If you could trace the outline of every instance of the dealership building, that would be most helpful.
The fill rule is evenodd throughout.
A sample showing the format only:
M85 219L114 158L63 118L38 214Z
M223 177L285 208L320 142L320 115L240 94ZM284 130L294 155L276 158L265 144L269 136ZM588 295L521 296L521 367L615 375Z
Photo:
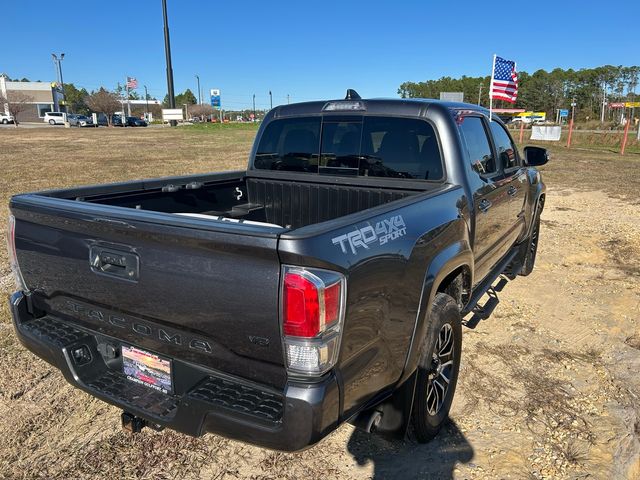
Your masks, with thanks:
M46 112L54 111L54 95L58 95L54 84L47 82L16 82L7 80L5 76L0 76L0 96L5 98L11 101L13 96L18 93L21 98L27 97L26 107L18 116L18 122L41 122ZM0 105L0 109L8 114L8 104Z

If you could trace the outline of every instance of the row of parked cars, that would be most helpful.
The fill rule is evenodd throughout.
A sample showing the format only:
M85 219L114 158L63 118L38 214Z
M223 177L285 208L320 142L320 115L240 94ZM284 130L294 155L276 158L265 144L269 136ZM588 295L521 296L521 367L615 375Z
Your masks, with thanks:
M67 121L71 126L84 127L108 126L107 116L101 114L97 116L98 121L94 124L92 117L79 114L68 114L64 112L46 112L43 122L53 125L63 125ZM130 116L112 115L112 126L146 127L149 124L144 120L137 117Z

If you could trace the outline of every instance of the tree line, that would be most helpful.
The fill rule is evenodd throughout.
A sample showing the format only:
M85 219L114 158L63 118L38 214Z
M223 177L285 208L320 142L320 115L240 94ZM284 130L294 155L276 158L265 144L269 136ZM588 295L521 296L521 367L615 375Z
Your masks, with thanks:
M576 104L576 120L599 120L603 103L637 101L636 91L640 75L640 66L618 66L606 65L600 67L576 70L557 68L549 72L541 69L531 74L525 71L518 71L518 97L515 105L501 100L494 100L494 107L499 108L522 108L533 111L543 111L547 113L548 118L554 118L557 108L569 109L574 99ZM439 98L440 92L463 92L465 102L489 106L489 91L490 75L482 77L473 77L463 76L459 78L446 77L422 82L404 82L398 89L398 94L403 98ZM613 114L610 109L605 108L605 118L609 119Z

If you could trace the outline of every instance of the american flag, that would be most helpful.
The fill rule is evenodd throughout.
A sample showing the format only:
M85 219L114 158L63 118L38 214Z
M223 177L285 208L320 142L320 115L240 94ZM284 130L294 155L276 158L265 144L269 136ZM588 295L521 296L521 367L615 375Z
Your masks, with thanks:
M494 72L491 84L491 98L496 99L501 99L511 103L515 103L518 92L518 79L516 69L516 65L514 61L507 60L500 57L495 57Z
M137 79L133 77L127 77L127 79L126 88L130 90L136 89L138 85Z

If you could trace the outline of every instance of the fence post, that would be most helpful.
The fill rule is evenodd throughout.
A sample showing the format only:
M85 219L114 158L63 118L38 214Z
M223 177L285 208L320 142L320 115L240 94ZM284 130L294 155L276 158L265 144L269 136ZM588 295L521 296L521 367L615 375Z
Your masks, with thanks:
M620 154L624 155L626 145L628 136L629 127L630 127L631 120L632 119L627 116L623 139Z
M571 143L573 126L573 118L570 119L568 138L567 141L567 148L569 148L571 147Z
M524 120L521 120L520 124L519 142L521 144L523 140Z

